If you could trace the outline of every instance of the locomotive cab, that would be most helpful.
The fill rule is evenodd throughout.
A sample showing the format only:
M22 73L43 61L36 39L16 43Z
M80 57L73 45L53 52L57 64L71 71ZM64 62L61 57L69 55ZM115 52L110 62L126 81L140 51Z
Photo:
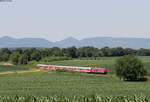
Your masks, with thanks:
M91 71L91 73L100 74L107 74L107 70L104 68L92 68Z

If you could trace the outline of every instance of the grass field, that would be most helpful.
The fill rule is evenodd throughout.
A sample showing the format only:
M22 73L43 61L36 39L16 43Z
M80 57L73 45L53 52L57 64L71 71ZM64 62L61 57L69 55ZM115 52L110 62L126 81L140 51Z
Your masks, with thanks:
M111 96L126 95L130 95L141 94L149 96L150 92L150 83L149 81L145 82L127 82L121 81L115 77L99 75L94 75L75 73L76 74L68 73L60 73L51 72L47 73L29 74L19 74L5 75L1 75L0 78L0 96L12 96L17 94L18 95L31 95L42 96L46 96L63 95L69 97L75 96L82 95L86 96L96 94L102 96Z
M116 60L120 57L100 57L102 58L97 58L97 60L85 59L80 60L80 59L69 60L63 61L57 61L45 63L46 62L40 62L44 64L59 65L73 66L77 66L92 67L101 67L108 68L106 69L110 72L108 73L113 73L114 75L115 69L115 64ZM139 56L141 57L137 57L143 62L145 69L147 69L150 74L150 57L148 56Z
M8 65L0 65L0 72L11 71L26 70L27 70L29 69L24 67L18 66L14 66L10 65L12 66Z

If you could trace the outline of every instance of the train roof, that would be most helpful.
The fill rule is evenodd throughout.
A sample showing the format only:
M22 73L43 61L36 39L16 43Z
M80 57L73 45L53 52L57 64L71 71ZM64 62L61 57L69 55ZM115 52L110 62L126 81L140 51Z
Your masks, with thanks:
M49 65L39 64L36 66L55 66L60 67L73 68L78 68L87 69L91 69L91 67L83 67L71 66L65 66L53 65Z
M51 66L60 67L71 68L75 68L88 69L104 69L105 71L105 68L96 68L88 67L84 67L72 66L67 66L55 65L50 65L40 64L36 65L39 66Z

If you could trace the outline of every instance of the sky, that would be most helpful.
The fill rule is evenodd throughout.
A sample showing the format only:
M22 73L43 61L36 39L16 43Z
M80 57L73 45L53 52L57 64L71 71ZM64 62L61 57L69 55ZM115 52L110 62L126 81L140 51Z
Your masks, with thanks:
M18 38L30 37L35 38L43 38L47 39L51 41L58 41L68 37L74 37L78 39L93 37L98 37L102 36L109 37L133 37L150 38L150 0L12 0L12 2L0 2L0 37L4 36L8 36Z

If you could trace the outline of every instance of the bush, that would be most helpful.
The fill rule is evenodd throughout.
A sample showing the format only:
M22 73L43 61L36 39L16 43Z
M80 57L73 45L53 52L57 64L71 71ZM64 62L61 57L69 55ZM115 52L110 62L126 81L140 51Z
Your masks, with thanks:
M30 68L36 68L38 66L36 65L40 63L37 61L32 61L28 62L29 63L25 66L28 66Z
M123 57L118 59L115 66L116 68L116 74L120 79L127 80L131 80L131 81L135 80L139 80L143 78L144 78L144 75L145 77L147 71L145 70L142 63L137 57L133 56L125 56Z

